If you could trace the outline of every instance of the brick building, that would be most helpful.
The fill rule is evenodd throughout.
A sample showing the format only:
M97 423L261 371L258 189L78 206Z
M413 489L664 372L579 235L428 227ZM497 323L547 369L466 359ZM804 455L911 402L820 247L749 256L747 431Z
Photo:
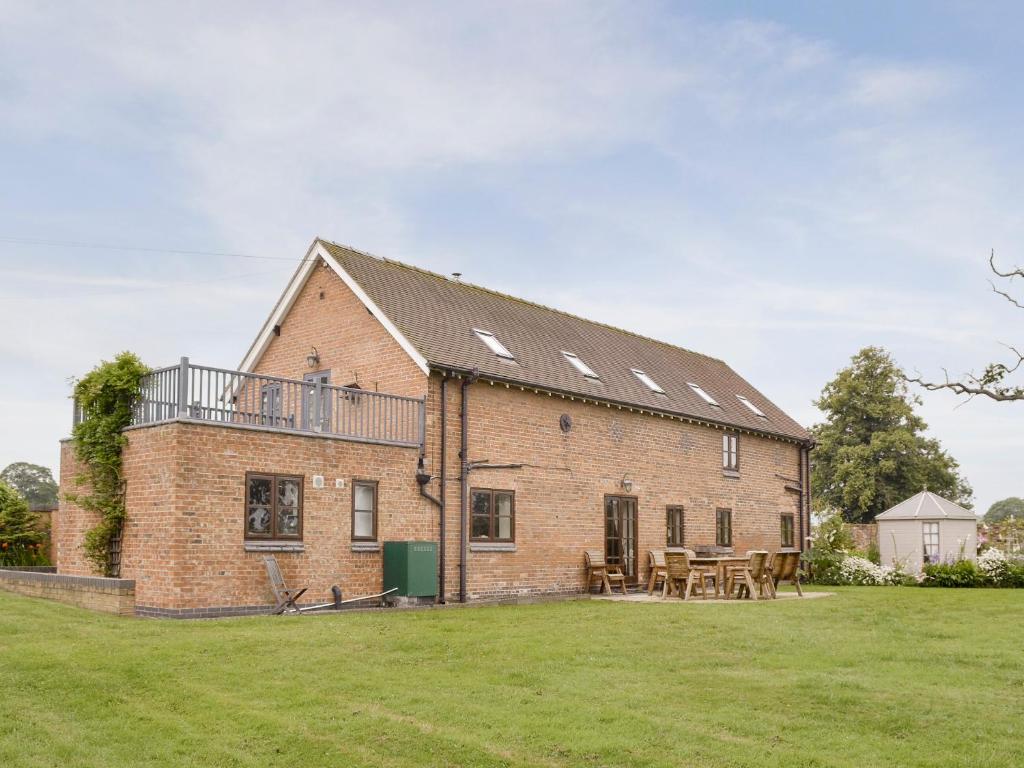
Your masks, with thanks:
M332 584L341 583L349 594L376 591L382 583L382 541L427 540L440 542L439 601L579 593L585 589L582 550L601 547L635 582L644 580L648 549L688 545L770 549L800 545L808 531L808 433L724 363L717 359L399 263L316 239L236 372L182 363L156 371L146 381L124 454L128 512L120 550L121 577L134 578L139 612L161 615L247 611L267 604L269 596L260 553L274 551L288 580L323 602ZM92 521L86 512L64 501L53 527L61 573L89 574L78 545ZM73 451L66 442L62 456L62 486L76 473Z

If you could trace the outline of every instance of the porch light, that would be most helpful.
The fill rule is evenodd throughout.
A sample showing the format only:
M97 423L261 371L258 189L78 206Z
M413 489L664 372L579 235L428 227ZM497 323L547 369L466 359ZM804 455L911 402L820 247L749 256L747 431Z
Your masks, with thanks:
M320 362L320 357L317 348L313 346L309 355L306 356L306 362L308 367L312 369L317 367Z

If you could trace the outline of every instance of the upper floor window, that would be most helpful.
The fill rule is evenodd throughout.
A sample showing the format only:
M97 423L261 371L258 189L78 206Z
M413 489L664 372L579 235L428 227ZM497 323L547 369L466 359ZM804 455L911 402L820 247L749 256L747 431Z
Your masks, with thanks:
M570 352L562 351L562 354L566 359L570 363L581 373L588 378L599 379L599 376L584 362L575 354Z
M246 473L245 539L302 539L303 477L282 475Z
M688 381L688 386L699 396L706 402L711 405L716 407L720 407L718 402L699 385Z
M939 526L939 522L923 522L923 563L937 563L940 559Z
M743 405L744 405L753 413L757 416L763 418L767 418L766 414L747 398L741 395L737 395L737 397Z
M630 369L638 379L652 391L661 394L665 394L665 392L650 376L643 371L638 369Z
M515 359L513 355L491 332L473 328L474 332L483 343L497 356L511 360Z
M732 547L732 510L727 508L718 508L716 511L716 546L723 547Z
M681 506L669 506L666 508L667 518L667 538L666 542L668 547L682 547L684 544L684 508Z
M486 489L471 489L471 538L476 541L510 542L514 540L514 491Z
M781 547L792 548L794 545L794 514L781 514Z
M354 480L352 484L352 540L375 541L377 537L378 505L378 485L377 481Z
M724 470L735 472L739 470L738 453L738 434L723 434L722 441L722 462Z

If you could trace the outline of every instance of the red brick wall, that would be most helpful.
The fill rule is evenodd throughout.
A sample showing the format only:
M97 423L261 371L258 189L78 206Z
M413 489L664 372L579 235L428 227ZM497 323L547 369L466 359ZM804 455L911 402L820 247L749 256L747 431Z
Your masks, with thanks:
M469 459L502 463L523 463L523 469L477 470L471 473L470 487L506 488L516 492L516 552L470 552L468 559L468 591L471 598L581 591L584 582L583 549L604 547L604 495L631 495L638 499L638 529L641 578L646 572L648 548L665 548L667 505L685 506L686 546L715 543L715 508L732 508L734 549L780 549L780 514L798 512L799 494L785 489L786 481L800 478L798 446L749 434L740 437L740 478L724 478L721 463L721 430L484 383L473 384L469 390ZM448 439L447 599L457 599L459 550L459 381L449 382ZM439 376L432 377L428 408L430 429L428 455L432 472L439 472ZM559 416L569 414L574 424L568 435L559 430ZM629 493L620 484L626 474L633 482Z
M424 397L427 385L427 377L375 317L369 314L365 307L333 270L318 264L281 325L281 335L273 338L253 372L296 379L313 370L306 363L306 357L315 345L321 361L315 370L331 370L331 384L343 386L355 383L364 389L414 397Z
M351 479L379 480L379 541L435 539L433 507L419 495L414 477L418 452L412 449L209 425L170 424L129 430L124 456L127 518L124 534L121 577L135 580L137 605L167 609L265 605L271 598L261 552L245 552L243 535L244 483L247 470L304 476L303 553L274 553L290 586L309 587L305 600L330 602L330 586L339 583L348 597L380 591L382 579L381 552L353 552L351 538ZM60 533L62 573L90 573L87 563L71 556L83 530L92 524L88 515L69 505L63 512ZM312 487L315 473L326 477L323 490ZM335 488L336 478L345 480L344 489Z

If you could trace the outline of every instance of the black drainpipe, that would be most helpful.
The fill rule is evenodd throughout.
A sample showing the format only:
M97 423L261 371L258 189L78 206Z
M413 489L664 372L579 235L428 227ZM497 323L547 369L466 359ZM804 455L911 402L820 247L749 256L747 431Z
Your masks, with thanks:
M427 491L426 487L434 477L425 471L425 442L421 449L416 479L420 489L420 494L439 507L439 602L443 604L446 600L446 589L445 580L446 558L445 550L446 540L446 442L447 417L446 412L447 383L450 377L446 373L441 380L441 430L439 479L440 483L440 498L435 497Z
M450 376L445 372L441 382L441 401L440 424L441 433L440 450L440 466L439 470L440 486L439 492L440 496L439 547L439 566L440 570L439 581L439 602L443 605L446 601L446 486L447 482L446 457L447 429L447 386Z
M460 471L461 491L460 536L460 561L459 565L460 587L460 602L466 602L468 597L467 592L468 523L469 497L469 475L470 467L468 455L468 431L469 425L468 402L468 387L478 379L478 372L474 369L469 376L462 379L461 388L461 411L460 415L461 425Z

